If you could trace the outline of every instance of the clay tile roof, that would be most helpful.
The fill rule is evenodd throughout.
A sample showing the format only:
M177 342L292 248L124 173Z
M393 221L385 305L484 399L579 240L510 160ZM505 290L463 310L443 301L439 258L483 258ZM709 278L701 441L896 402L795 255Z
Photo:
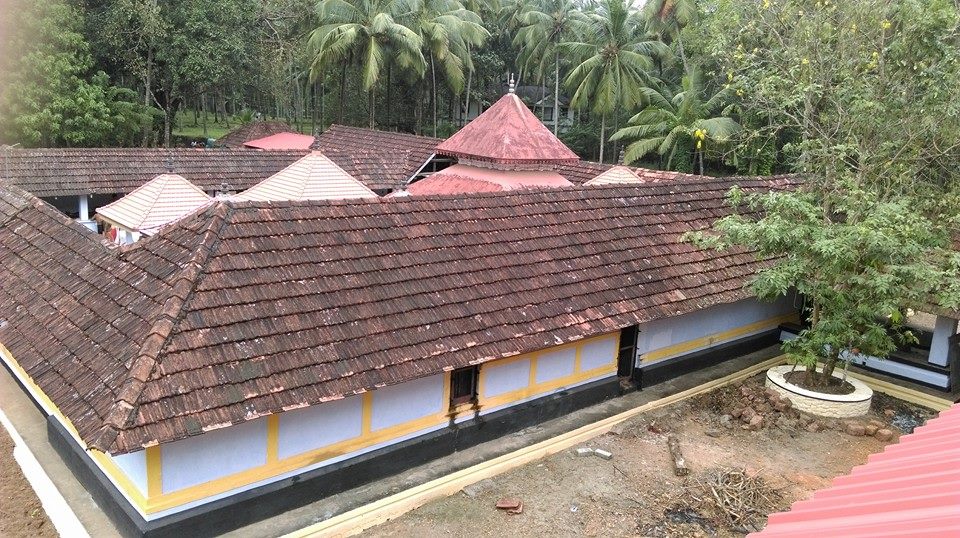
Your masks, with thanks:
M160 227L175 221L209 203L211 199L205 192L192 184L181 176L174 174L162 174L126 195L96 210L97 215L125 228L148 235L156 233Z
M439 154L474 160L503 164L533 164L578 162L579 157L559 140L523 103L515 94L508 93L455 134L438 145L435 151Z
M284 132L244 142L243 146L256 149L277 150L295 150L300 149L305 150L310 148L316 140L313 136L290 132Z
M595 177L585 182L584 185L628 184L640 183L641 179L633 170L625 166L619 165L610 168L604 171Z
M439 196L309 202L221 202L126 248L108 249L91 234L47 206L22 208L0 228L0 335L0 342L68 417L88 445L117 455L293 408L327 401L455 368L524 353L748 297L744 283L765 263L749 252L700 250L678 239L687 231L704 228L727 211L724 199L735 183L747 190L792 188L790 179L727 178L650 184Z
M411 195L445 194L506 191L529 188L562 187L574 185L558 174L551 171L499 171L461 164L455 164L407 186L406 191Z
M888 445L883 452L869 456L866 464L856 467L847 475L836 478L831 486L815 493L811 499L794 503L789 511L770 515L767 527L763 531L750 535L765 538L805 538L811 536L845 538L959 536L960 532L960 445L960 404L956 404L911 433L900 438L899 443Z
M272 176L243 192L232 197L237 201L275 201L340 199L376 197L375 193L343 170L319 151L314 151Z
M0 153L0 175L4 175L11 182L40 197L128 193L160 174L167 173L170 169L206 191L218 190L225 184L228 190L242 190L250 187L305 155L306 151L258 151L247 149L221 149L209 150L145 148L73 148L69 149L18 149Z
M290 133L294 131L291 126L281 121L253 121L234 129L216 140L216 145L231 148L242 148L246 142L263 138L280 133Z
M371 188L382 188L399 189L433 156L440 139L404 133L383 131L334 124L318 136L313 148L320 150L345 170Z

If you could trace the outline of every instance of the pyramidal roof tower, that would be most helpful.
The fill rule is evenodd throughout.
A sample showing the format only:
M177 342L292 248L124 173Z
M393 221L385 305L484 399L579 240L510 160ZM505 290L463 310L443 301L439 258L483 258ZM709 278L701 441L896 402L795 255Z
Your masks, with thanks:
M511 79L510 91L489 108L448 139L438 145L436 150L438 154L456 157L460 163L504 170L520 170L541 169L560 164L577 162L580 158L554 135L528 108L513 91L513 84Z

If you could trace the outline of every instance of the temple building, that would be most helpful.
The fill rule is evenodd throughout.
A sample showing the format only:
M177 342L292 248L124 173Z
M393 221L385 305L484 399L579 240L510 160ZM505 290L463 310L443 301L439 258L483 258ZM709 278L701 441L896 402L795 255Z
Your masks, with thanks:
M76 185L62 186L40 152L22 154L14 176L0 182L0 359L47 417L51 442L125 536L211 535L221 533L595 403L778 343L798 321L802 299L789 295L764 303L751 295L746 284L767 262L744 250L703 250L680 238L730 212L725 196L734 185L748 192L796 188L802 181L794 176L711 178L582 162L510 92L446 141L336 126L318 138L311 153L224 149L178 154L178 171L198 184L197 200L226 183L240 194L213 199L119 249L43 199L84 196L94 188L140 195L156 186L111 160L125 179L106 185L93 168L77 173ZM406 188L411 196L375 197ZM146 163L157 161L152 153L138 153ZM113 220L109 203L99 212Z

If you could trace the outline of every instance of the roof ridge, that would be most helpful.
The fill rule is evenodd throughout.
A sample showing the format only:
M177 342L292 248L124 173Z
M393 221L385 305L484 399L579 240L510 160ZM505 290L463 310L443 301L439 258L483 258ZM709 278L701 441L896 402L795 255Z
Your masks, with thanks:
M117 393L113 404L104 418L104 424L90 445L106 452L116 443L116 439L132 419L146 384L159 364L160 354L173 334L173 330L183 316L186 304L193 293L205 266L215 248L221 233L232 213L232 206L221 202L214 211L213 216L198 247L187 261L184 268L172 282L169 294L141 346L138 355L132 362L126 378Z

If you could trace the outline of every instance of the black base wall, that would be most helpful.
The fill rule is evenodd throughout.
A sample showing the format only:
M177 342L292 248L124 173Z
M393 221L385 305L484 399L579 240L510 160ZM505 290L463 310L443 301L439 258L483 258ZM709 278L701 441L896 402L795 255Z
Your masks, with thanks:
M56 419L48 417L48 432L51 443L123 535L154 538L191 536L196 537L217 535L307 504L342 491L395 474L452 453L558 417L621 394L618 379L612 378L570 389L461 423L343 461L310 471L153 521L145 521L117 490ZM282 494L270 494L282 490Z
M740 356L774 345L779 342L780 328L771 330L701 351L656 363L648 367L635 369L634 379L642 389L725 361Z

